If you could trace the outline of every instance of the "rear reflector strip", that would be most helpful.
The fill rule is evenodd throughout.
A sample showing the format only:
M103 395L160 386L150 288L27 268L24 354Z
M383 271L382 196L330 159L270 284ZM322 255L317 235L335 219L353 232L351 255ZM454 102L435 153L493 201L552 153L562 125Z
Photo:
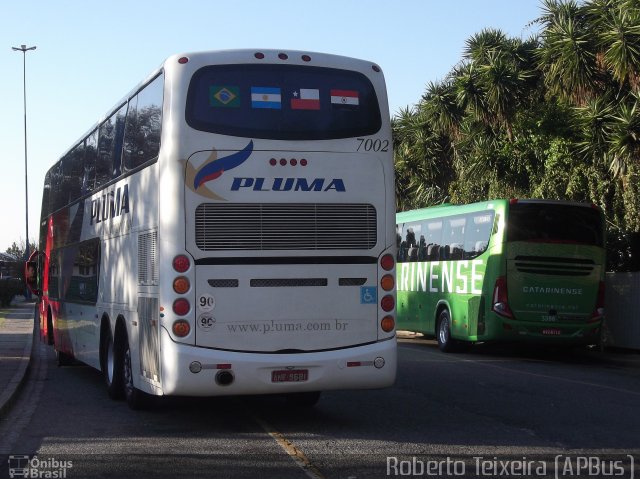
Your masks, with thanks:
M347 367L352 367L369 366L373 366L373 361L354 361L352 362L347 362Z
M253 287L322 287L327 286L328 282L327 278L277 278L275 279L254 279L250 280L250 286Z

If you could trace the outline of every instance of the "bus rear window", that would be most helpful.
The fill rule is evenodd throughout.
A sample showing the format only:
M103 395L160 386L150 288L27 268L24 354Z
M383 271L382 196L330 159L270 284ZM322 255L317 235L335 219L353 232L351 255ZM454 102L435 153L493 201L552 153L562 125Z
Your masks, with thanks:
M189 87L186 110L186 121L191 127L201 131L243 137L285 140L315 140L344 138L370 135L379 131L381 127L381 116L378 101L372 84L366 76L357 72L332 68L285 65L216 65L202 68L194 74Z
M573 205L534 203L517 203L510 205L507 229L507 242L521 241L559 243L587 244L603 247L604 243L602 218L599 211L592 208Z

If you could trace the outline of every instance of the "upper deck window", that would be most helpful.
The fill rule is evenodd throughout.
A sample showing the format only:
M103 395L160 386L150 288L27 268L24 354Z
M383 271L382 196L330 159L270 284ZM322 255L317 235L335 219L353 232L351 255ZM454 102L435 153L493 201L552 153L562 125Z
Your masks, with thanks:
M186 111L186 121L191 127L203 131L227 135L256 138L286 140L315 140L344 138L370 135L378 132L381 127L381 114L376 94L372 84L366 76L357 72L332 68L284 65L220 65L204 67L195 73L190 83Z

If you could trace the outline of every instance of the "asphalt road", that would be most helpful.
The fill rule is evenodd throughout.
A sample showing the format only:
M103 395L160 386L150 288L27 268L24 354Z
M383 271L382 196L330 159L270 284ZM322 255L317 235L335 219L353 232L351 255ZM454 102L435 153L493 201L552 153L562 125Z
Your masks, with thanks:
M327 392L314 409L295 409L278 397L193 399L177 398L160 400L147 411L130 412L125 403L111 401L106 395L100 373L83 365L57 368L51 348L39 345L30 378L9 416L0 425L0 479L9 477L8 466L27 456L42 477L123 477L353 478L416 475L426 477L508 477L555 477L554 461L563 467L564 477L588 477L584 470L578 471L580 457L591 458L593 468L608 478L606 465L625 467L623 477L630 477L631 460L640 461L640 354L626 353L600 353L593 351L553 351L507 346L479 346L466 353L440 354L434 342L416 339L399 342L399 376L395 387L386 390ZM527 474L513 474L519 463ZM547 468L537 470L544 460Z

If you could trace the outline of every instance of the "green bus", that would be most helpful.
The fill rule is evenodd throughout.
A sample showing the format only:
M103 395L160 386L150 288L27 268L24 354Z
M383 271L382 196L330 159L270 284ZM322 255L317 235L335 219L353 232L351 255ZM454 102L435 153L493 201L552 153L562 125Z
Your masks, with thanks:
M603 213L596 205L556 201L511 199L489 201L459 206L445 205L398 213L396 217L397 229L397 329L418 332L430 337L436 336L441 351L449 352L469 343L495 341L525 341L533 343L588 345L598 343L604 314L605 234Z

